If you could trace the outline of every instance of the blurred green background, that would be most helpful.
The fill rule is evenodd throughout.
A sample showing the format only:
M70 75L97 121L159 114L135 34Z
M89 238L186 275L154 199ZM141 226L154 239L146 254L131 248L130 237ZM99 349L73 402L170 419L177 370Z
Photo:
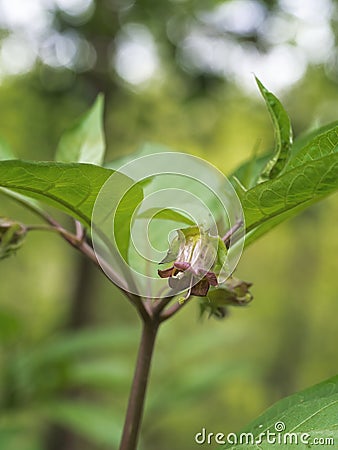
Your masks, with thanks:
M273 131L266 109L257 92L252 72L282 100L293 121L294 135L337 119L338 85L337 25L338 7L336 0L264 1L170 0L0 0L0 144L9 146L22 159L51 160L61 134L90 106L99 91L105 94L105 127L107 139L107 160L133 152L145 142L158 143L205 158L227 174L250 155L257 142L261 153L273 147ZM337 225L337 195L314 206L268 234L245 252L236 272L240 278L253 282L254 302L247 308L235 310L224 321L198 320L198 308L192 302L161 330L153 363L140 448L149 450L194 449L194 435L204 427L210 431L235 432L280 398L337 373L338 254ZM0 264L0 406L0 450L103 450L117 448L140 332L140 323L131 307L99 272L53 234L30 234L22 251ZM29 223L36 220L30 213L2 197L0 214Z

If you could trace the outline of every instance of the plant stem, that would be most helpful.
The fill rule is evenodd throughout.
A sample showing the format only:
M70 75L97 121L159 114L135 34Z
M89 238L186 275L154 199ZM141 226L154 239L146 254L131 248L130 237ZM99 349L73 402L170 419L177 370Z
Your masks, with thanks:
M234 226L230 228L227 232L222 238L222 239L227 247L228 248L229 248L231 241L232 236L236 233L235 232L239 230L242 226L243 225L243 221L242 220L238 220L234 225Z
M162 312L160 316L160 321L163 322L167 320L177 313L180 310L191 300L191 297L190 297L185 300L185 301L181 303L178 301L177 301L169 307Z
M129 399L125 421L121 442L119 450L136 450L139 432L143 413L145 396L148 382L150 369L154 346L159 324L157 320L153 319L153 320L144 321L143 324L142 335L138 353L136 366Z

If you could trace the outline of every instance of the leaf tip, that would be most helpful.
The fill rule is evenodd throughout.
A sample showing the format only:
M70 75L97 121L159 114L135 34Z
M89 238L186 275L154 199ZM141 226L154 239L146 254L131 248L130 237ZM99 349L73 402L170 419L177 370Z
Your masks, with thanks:
M262 94L270 92L268 90L256 75L254 75L256 83L259 89Z

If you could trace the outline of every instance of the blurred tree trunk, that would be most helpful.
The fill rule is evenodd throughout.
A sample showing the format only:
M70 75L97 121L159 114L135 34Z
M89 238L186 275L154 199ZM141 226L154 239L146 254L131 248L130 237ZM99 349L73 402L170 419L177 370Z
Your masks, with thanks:
M85 327L92 322L91 317L91 303L94 297L93 289L95 277L95 266L80 254L78 264L76 280L72 302L70 307L68 320L64 326L64 331L75 331ZM94 448L80 436L74 434L63 426L56 425L52 425L47 432L45 450L87 450ZM65 394L70 399L75 399L81 396L81 389L75 388Z

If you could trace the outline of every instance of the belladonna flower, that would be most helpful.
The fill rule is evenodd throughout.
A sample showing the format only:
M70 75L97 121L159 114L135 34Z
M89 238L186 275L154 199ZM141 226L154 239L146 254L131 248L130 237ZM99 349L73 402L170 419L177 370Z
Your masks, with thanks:
M161 264L172 262L174 261L173 265L166 269L158 271L159 276L163 278L169 278L169 286L176 292L187 290L186 299L191 295L203 297L207 295L210 286L218 287L218 282L217 277L226 262L227 249L221 238L212 236L207 232L197 226L177 230L177 235L171 243L167 255L161 262Z
M183 301L191 295L201 297L201 315L208 311L210 316L221 318L226 316L226 307L230 305L235 306L243 306L248 304L253 297L249 290L252 284L235 278L231 276L222 283L218 283L218 275L226 269L227 249L221 238L212 236L201 228L196 226L177 230L177 236L172 240L167 255L160 264L173 263L169 268L158 270L159 277L168 278L170 286L175 294L180 292L187 291Z

